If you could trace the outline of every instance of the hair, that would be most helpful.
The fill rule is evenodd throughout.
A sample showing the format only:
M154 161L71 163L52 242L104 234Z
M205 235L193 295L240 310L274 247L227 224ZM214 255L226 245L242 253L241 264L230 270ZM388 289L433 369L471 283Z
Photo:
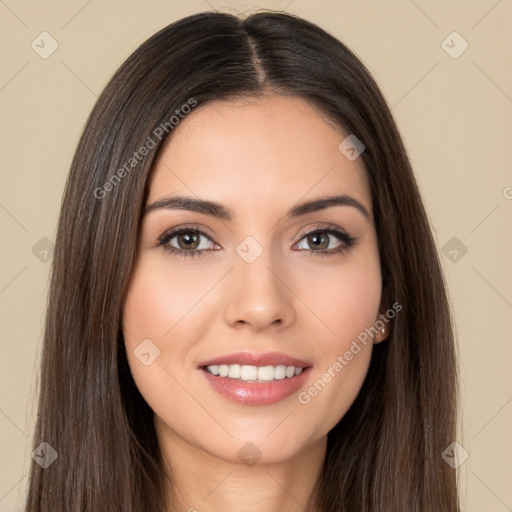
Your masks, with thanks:
M403 307L393 320L390 337L374 347L368 373L355 402L328 435L326 458L312 497L318 510L329 512L459 512L456 472L441 457L443 450L455 440L457 429L457 387L456 350L446 286L431 229L405 147L389 108L373 77L354 53L339 40L312 23L293 15L265 10L243 18L229 13L205 12L185 17L163 28L137 48L117 70L98 99L84 127L68 175L58 222L44 329L38 409L33 448L47 441L58 453L58 460L45 469L32 461L25 512L165 512L165 491L173 476L164 472L164 460L154 426L154 414L139 392L129 371L122 330L123 303L136 261L140 223L148 193L148 178L160 149L173 133L169 120L194 102L201 106L211 101L261 97L269 93L301 97L343 131L357 136L366 146L361 156L370 188L382 275L382 302L387 308L396 301ZM136 165L129 159L138 154Z

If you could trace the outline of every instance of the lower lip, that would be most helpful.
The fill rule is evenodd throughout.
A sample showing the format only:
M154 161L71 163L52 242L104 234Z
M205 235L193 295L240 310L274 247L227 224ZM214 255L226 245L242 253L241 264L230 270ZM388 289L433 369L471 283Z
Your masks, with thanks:
M266 405L278 402L293 394L301 388L311 372L312 367L308 367L301 372L301 374L288 378L266 382L251 383L225 377L215 376L202 367L201 370L215 391L216 391L228 399L235 402L248 405Z

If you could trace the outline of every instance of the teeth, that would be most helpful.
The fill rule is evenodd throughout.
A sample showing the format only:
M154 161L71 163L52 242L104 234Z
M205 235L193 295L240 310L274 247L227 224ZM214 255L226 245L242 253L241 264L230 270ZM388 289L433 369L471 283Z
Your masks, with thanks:
M237 364L233 364L235 365L230 365L228 368L228 376L229 378L233 378L235 379L240 378L241 374L241 366Z
M258 378L258 367L254 366L243 365L241 368L240 373L240 378L245 381L250 381L259 379Z
M248 382L266 382L274 380L281 380L287 378L291 378L302 373L303 368L299 367L281 365L273 366L264 366L260 367L248 365L241 365L237 364L229 365L224 365L211 365L206 367L208 372L216 376L232 378Z

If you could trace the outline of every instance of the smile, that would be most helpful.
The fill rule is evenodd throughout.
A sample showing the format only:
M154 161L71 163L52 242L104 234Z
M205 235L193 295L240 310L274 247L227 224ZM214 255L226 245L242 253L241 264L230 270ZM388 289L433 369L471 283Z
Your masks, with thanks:
M258 366L234 364L229 365L225 364L219 365L210 365L206 367L206 370L213 375L241 381L254 383L259 382L266 382L291 378L302 373L304 368L300 367L281 365L273 366L269 365L265 366Z

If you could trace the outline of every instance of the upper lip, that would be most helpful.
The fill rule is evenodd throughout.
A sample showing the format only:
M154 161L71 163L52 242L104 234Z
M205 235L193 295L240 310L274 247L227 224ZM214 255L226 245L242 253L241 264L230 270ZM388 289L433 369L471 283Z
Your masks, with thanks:
M217 365L224 364L228 365L235 364L257 366L279 366L277 365L293 366L297 368L303 368L311 366L310 362L301 360L279 352L254 353L248 352L237 352L210 359L199 363L198 367L204 367L212 365Z

